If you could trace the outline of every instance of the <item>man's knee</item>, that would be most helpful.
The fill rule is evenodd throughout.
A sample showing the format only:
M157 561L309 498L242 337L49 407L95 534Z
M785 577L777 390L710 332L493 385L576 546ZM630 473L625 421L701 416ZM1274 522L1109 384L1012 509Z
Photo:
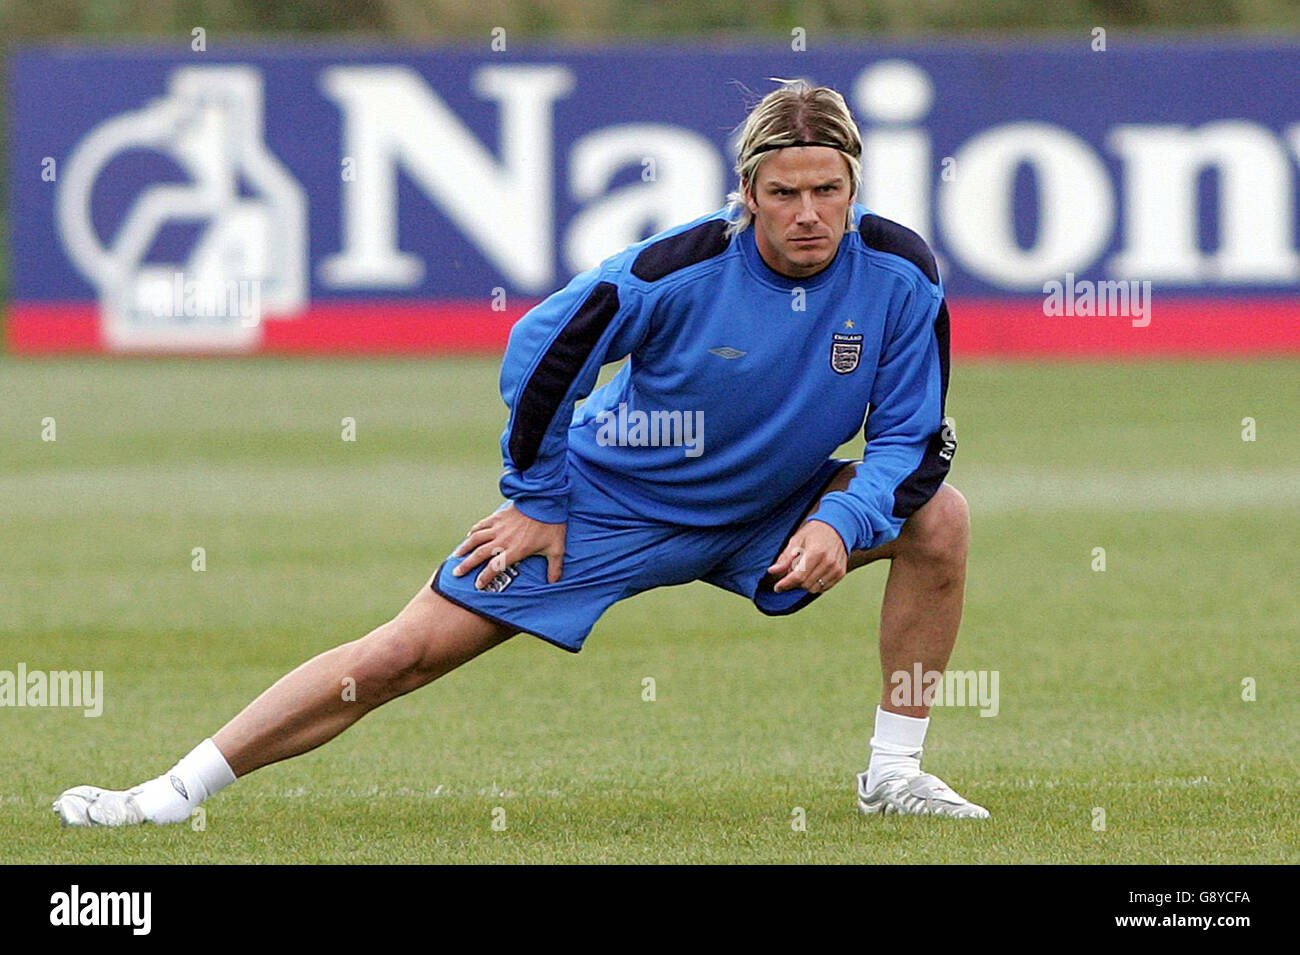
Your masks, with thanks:
M357 642L358 687L364 684L371 687L376 697L386 699L415 689L446 673L475 656L509 637L509 631L455 605L427 587L425 592L416 595L396 617Z
M909 518L899 540L910 555L929 562L953 565L964 564L969 546L969 506L964 496L955 488L945 482L930 500Z
M428 682L434 663L424 634L404 625L400 615L353 643L349 661L356 702L378 705Z

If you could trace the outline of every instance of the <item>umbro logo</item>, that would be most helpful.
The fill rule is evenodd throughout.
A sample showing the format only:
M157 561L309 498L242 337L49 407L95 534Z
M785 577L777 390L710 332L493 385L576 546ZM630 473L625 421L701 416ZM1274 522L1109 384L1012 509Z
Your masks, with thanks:
M188 799L188 794L182 780L172 773L169 777L169 781L172 786L183 798Z
M727 346L709 349L709 353L723 358L729 360L741 357L747 354L747 352Z

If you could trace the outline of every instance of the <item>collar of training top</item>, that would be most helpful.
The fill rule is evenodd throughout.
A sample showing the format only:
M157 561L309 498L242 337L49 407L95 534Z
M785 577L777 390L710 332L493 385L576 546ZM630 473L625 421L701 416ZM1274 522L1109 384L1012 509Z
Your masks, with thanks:
M823 141L798 140L790 142L771 144L754 149L750 155L754 155L776 149L805 146L822 146L831 148L848 154L852 154L840 144Z

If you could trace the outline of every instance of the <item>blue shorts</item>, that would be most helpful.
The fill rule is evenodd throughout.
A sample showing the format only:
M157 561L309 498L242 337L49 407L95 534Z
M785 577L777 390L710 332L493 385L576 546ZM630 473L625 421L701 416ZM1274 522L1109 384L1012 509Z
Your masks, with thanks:
M830 458L801 488L761 520L720 527L691 527L646 521L631 515L574 466L569 468L570 488L565 557L560 581L551 584L546 579L547 561L542 555L529 556L496 577L489 589L477 590L473 583L482 567L458 579L450 571L464 559L449 556L438 569L430 586L443 597L488 619L534 635L571 652L578 652L599 617L614 603L650 589L701 580L751 599L764 614L781 615L800 610L818 596L800 588L776 594L766 572L838 469L850 461Z

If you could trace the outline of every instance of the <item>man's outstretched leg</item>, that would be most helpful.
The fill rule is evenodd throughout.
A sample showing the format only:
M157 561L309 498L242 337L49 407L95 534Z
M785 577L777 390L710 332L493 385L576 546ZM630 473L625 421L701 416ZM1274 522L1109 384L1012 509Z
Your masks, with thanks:
M451 603L425 586L396 617L359 639L320 654L282 677L212 737L204 741L167 773L125 792L80 785L61 794L53 808L65 824L115 826L146 822L164 823L184 821L198 804L235 779L265 765L304 753L330 740L374 708L427 684L510 637L513 632Z

